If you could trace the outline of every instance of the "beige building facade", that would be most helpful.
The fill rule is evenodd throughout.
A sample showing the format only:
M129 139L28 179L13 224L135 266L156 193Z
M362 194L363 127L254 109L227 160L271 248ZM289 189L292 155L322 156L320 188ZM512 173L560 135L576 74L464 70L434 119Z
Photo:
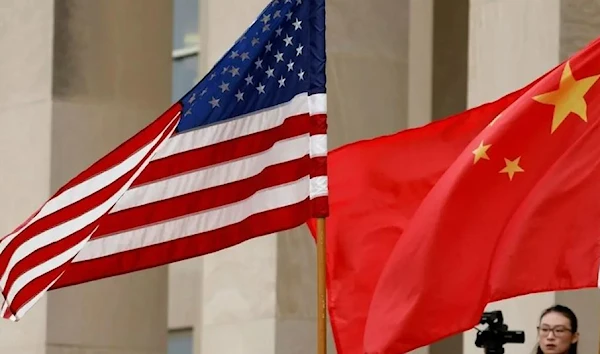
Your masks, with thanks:
M221 56L269 1L255 0L0 0L0 197L2 201L0 232L5 234L21 222L66 181L140 129L187 91ZM329 148L427 123L498 97L524 85L600 35L600 1L591 0L327 0ZM19 323L0 322L0 352L16 354L301 354L316 352L316 275L314 242L303 227L256 239L218 253L154 269L51 292ZM488 305L490 309L501 309L511 329L526 330L526 345L507 345L507 353L529 354L535 341L537 317L544 308L558 302L571 306L580 317L582 353L597 353L600 329L600 291L592 290L537 294ZM415 351L422 354L468 354L483 353L473 345L474 330ZM329 353L335 353L331 336Z

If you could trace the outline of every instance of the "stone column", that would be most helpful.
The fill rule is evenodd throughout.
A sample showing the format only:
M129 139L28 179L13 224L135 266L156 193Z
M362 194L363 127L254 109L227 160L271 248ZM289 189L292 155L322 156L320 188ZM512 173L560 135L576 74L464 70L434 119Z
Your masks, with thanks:
M494 0L471 0L469 42L469 60L468 105L474 106L497 98L523 86L558 64L597 36L600 31L600 24L597 20L600 15L600 4L594 0L530 0L526 1ZM556 303L567 305L576 311L580 321L581 341L580 352L593 353L598 352L598 334L600 314L600 296L597 290L585 290L534 294L489 304L487 309L499 309L503 311L505 322L513 329L525 331L526 344L507 346L507 351L517 354L529 354L537 341L536 327L541 313L544 309ZM468 331L464 337L465 354L482 352L472 344L475 337L474 331Z
M3 183L0 192L5 208L1 214L2 233L6 233L31 213L61 185L160 115L170 105L171 39L172 17L171 2L160 0L109 0L83 3L76 0L38 1L9 0L0 7L0 45L5 49L0 69L0 106ZM20 324L2 322L0 332L0 347L4 353L40 353L164 354L166 350L166 314L167 275L165 267L50 292Z
M465 110L467 106L468 61L469 33L469 0L433 0L433 41L431 103L431 115L433 120L441 119ZM429 354L443 354L454 353L458 354L463 352L463 335L459 334L431 344L429 348Z
M51 143L50 135L52 119L52 97L51 92L52 78L53 26L53 1L47 1L40 3L34 0L7 0L0 7L0 47L3 53L0 63L0 179L0 198L2 202L2 212L0 212L0 232L2 237L11 231L33 212L50 196L50 169ZM0 320L0 352L30 354L45 354L46 342L47 297L43 297L21 322L16 323Z
M203 276L199 285L201 294L201 308L194 324L194 353L211 354L225 353L232 354L275 353L276 321L277 244L277 237L274 235L258 238L230 248L203 257ZM208 71L252 22L268 2L268 0L246 0L242 2L235 0L204 0L200 2L201 76Z
M329 149L357 140L392 133L405 128L425 124L431 120L432 106L433 0L377 0L366 2L359 0L330 0L327 4L327 24ZM225 250L203 257L202 310L195 324L196 354L226 353L231 354L304 354L316 349L316 254L314 241L304 226L296 229L255 239ZM204 0L201 4L201 60L204 73L212 66L256 17L260 10L267 4L268 0ZM335 353L334 342L329 336L329 353ZM423 348L418 353L427 353L429 349Z
M470 107L496 99L507 93L515 90L526 84L558 64L559 56L560 0L533 0L528 2L471 0L470 20L468 102ZM512 329L525 330L526 343L507 347L514 354L529 354L536 342L536 327L538 318L542 309L552 305L556 299L553 293L544 293L511 299L488 305L487 310L498 309L503 311L505 321ZM482 349L474 347L475 331L470 331L464 334L465 354L481 353Z

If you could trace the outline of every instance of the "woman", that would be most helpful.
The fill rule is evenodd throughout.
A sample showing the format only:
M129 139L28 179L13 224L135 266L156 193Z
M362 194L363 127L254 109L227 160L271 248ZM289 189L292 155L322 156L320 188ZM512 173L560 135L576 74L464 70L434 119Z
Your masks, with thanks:
M572 310L565 306L556 305L547 309L542 313L538 329L538 343L537 354L577 354L577 344L579 338L577 317Z

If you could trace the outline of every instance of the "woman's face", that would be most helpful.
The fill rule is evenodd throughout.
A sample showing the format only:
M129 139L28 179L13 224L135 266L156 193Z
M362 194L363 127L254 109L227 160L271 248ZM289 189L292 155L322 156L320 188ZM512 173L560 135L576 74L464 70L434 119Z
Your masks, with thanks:
M571 344L577 342L578 338L578 333L573 333L572 330L570 320L562 314L555 312L550 312L542 317L539 325L538 336L539 345L544 354L563 354L567 353Z

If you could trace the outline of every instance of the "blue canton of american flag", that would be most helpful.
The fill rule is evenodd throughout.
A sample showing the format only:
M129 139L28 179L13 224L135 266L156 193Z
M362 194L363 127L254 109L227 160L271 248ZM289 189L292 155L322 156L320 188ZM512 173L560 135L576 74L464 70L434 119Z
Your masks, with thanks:
M202 81L182 99L184 115L178 127L179 131L186 130L222 121L287 102L302 92L325 93L325 64L324 41L310 37L316 31L310 15L316 16L313 12L316 2L311 0L275 0L261 13L257 20L212 69Z
M12 232L0 240L0 289L4 300L0 308L1 317L17 321L49 290L158 266L217 251L255 237L292 228L314 218L328 215L326 94L325 89L325 0L273 0L262 12L246 32L194 88L147 127L75 177L60 189L38 210Z

